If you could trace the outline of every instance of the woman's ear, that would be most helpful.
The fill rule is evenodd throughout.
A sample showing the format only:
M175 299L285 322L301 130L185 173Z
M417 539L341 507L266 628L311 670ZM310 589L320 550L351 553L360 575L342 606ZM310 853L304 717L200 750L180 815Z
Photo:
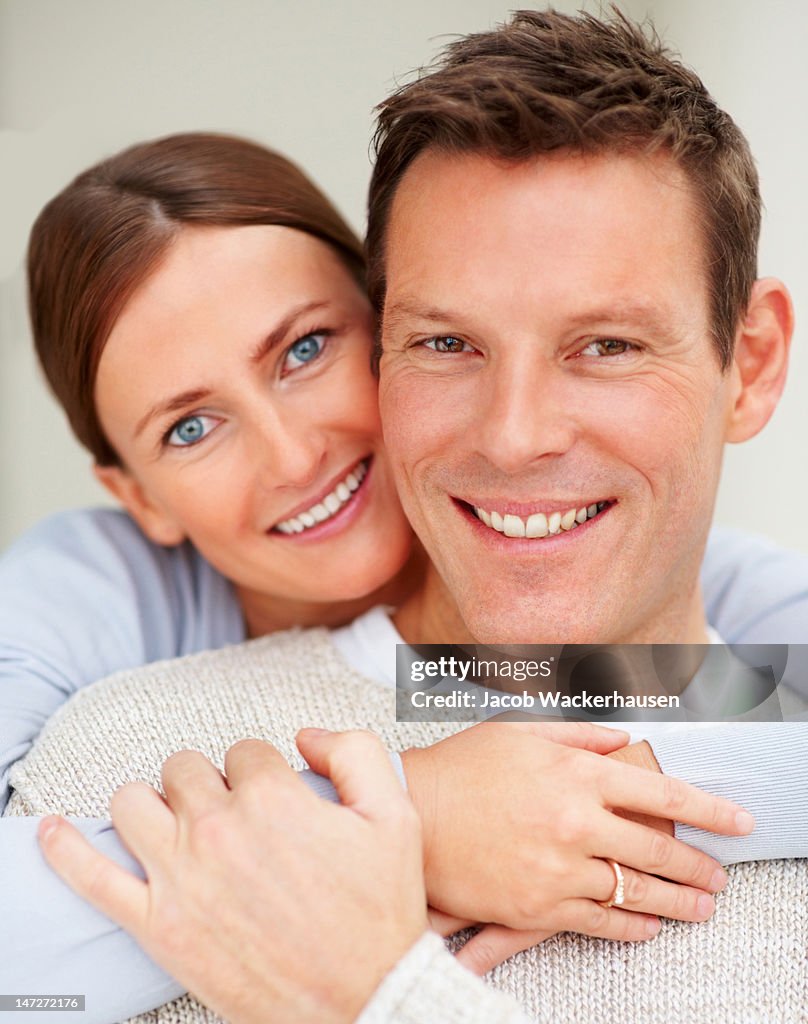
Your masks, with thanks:
M116 466L102 466L95 463L93 470L95 477L124 507L151 541L162 546L176 546L185 539L184 531L169 514L148 496L140 484L126 469Z
M766 424L775 410L785 384L794 319L791 298L786 288L779 280L768 278L756 281L753 286L749 305L743 322L736 335L733 363L729 371L734 378L733 397L728 419L725 440L731 443L742 442L756 435Z

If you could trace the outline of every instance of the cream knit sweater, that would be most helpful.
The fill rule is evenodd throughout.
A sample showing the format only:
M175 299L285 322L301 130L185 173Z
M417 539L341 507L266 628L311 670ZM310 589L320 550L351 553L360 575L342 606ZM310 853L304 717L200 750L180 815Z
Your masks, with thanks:
M126 781L143 780L158 787L162 762L183 747L200 750L221 767L228 747L248 736L271 740L296 768L305 767L292 739L299 728L312 724L337 730L360 726L373 729L390 749L427 745L459 729L456 724L394 723L394 692L366 678L347 665L324 629L280 634L238 646L125 672L80 691L50 722L36 745L12 773L13 795L7 813L17 815L57 813L79 816L106 816L111 792ZM490 984L513 995L533 1020L545 1022L641 1022L645 1024L735 1024L807 1022L808 1018L808 872L805 861L785 860L738 865L729 869L730 880L711 922L697 926L668 921L655 941L638 944L611 943L565 933L509 960L489 975ZM488 1002L487 994L478 995L475 980L434 954L434 946L423 940L408 959L433 980L416 996L406 969L393 971L363 1016L363 1022L487 1022L516 1020L505 1001ZM143 1024L185 1024L218 1020L188 996L135 1019ZM431 1012L422 1004L426 993L436 995Z

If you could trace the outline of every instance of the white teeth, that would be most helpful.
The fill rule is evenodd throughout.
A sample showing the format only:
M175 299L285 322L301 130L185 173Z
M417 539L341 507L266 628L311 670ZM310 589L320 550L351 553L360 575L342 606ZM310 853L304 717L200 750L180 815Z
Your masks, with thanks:
M530 516L527 521L526 528L526 537L531 538L540 538L545 536L549 533L546 515L542 513L537 513Z
M287 535L301 532L329 519L352 497L352 493L358 489L367 471L367 464L363 461L336 486L333 491L324 497L322 501L295 516L276 524L274 529L283 534Z
M508 514L504 516L504 532L506 536L513 537L524 537L526 533L526 528L525 524L521 518L514 515Z
M561 528L566 531L572 529L576 524L576 510L572 509L563 514L560 519Z
M537 539L575 529L607 507L607 502L600 502L578 508L573 507L565 512L553 512L548 516L544 513L533 513L526 519L511 513L501 514L495 510L489 511L473 505L475 514L488 527L511 538L522 538Z

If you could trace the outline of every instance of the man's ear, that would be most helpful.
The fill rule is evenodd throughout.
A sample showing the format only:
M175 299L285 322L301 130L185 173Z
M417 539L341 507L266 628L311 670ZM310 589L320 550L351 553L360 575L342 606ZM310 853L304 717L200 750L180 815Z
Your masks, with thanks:
M162 546L176 546L185 539L184 531L167 512L150 499L139 482L124 468L116 466L101 466L95 463L93 470L95 477L124 507L151 541Z
M728 419L725 440L731 443L742 442L756 435L767 423L774 411L784 388L794 319L791 299L787 289L779 280L768 278L756 281L753 286L749 305L743 322L736 336L733 363L729 372L734 377L733 397Z

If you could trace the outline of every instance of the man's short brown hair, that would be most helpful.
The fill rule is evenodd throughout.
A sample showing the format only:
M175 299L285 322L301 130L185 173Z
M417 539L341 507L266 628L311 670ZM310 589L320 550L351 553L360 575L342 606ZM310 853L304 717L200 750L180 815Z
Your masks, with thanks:
M574 17L551 11L517 11L508 23L492 31L460 38L447 46L435 64L380 105L375 141L376 161L369 192L367 249L370 297L378 313L382 312L386 287L384 249L387 223L396 189L411 162L426 149L489 154L496 159L522 161L555 151L587 154L668 151L690 180L705 241L714 340L722 369L730 365L736 328L746 309L756 272L761 207L757 174L747 141L728 114L719 108L695 73L681 64L650 30L646 32L616 11L608 22L586 14Z

